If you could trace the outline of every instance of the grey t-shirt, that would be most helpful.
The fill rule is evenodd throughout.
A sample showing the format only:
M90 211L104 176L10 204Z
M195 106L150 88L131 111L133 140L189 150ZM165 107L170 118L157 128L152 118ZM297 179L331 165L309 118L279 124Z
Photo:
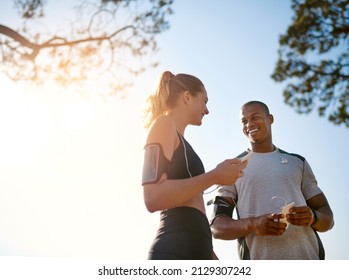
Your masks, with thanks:
M219 196L231 197L236 203L237 212L240 219L271 213L276 213L280 212L280 207L291 202L295 202L295 206L301 206L306 205L306 200L322 192L317 184L316 179L307 161L299 155L287 153L277 148L275 151L268 153L254 153L244 171L244 176L238 179L234 185L230 186L219 187L218 192ZM303 227L290 225L282 236L258 236L253 233L246 236L240 239L238 244L241 259L278 259L319 259L320 252L323 248L318 236L311 227Z

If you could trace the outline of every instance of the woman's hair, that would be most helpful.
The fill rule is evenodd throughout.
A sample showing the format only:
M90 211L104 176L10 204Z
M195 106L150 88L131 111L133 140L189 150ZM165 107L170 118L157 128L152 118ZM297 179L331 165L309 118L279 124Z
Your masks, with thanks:
M148 128L157 117L161 115L166 113L175 107L179 94L185 91L189 91L191 95L196 96L200 92L205 92L205 87L201 80L196 77L192 75L182 73L175 75L168 71L164 71L160 76L157 88L154 94L150 95L147 99L146 103L145 116L145 127Z

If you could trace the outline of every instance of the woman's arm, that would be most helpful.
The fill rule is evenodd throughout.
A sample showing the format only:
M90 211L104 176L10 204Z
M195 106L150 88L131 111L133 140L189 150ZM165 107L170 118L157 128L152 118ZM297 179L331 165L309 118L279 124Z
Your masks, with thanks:
M171 208L185 204L189 200L201 193L214 184L229 185L233 184L237 179L243 175L242 171L246 166L247 163L243 163L238 159L230 159L222 162L214 169L206 173L200 175L185 179L167 180L167 173L163 173L158 181L153 183L144 184L144 199L147 209L151 212ZM147 140L147 144L156 143L160 144L163 150L164 155L170 162L174 151L180 143L174 122L168 116L160 116L154 123L149 132Z

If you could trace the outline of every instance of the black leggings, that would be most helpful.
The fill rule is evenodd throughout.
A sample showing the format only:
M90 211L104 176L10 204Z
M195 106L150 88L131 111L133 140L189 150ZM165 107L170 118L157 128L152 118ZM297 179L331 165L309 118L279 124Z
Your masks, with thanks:
M211 260L213 255L212 242L212 237L210 228L207 217L202 212L195 208L189 207L179 207L163 211L162 212L160 218L160 225L156 236L150 249L148 256L148 260L178 260L182 259L193 260Z

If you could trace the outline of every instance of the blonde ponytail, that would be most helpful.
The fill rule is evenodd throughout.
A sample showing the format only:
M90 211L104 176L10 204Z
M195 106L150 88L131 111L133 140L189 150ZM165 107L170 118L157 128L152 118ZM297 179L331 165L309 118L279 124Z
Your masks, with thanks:
M161 115L166 113L168 111L167 102L169 95L169 83L170 79L174 76L170 71L165 71L160 75L157 88L154 94L150 95L146 100L145 119L145 127L148 128L152 124L155 119Z
M153 122L156 118L163 114L165 114L171 109L175 108L178 99L181 93L185 91L189 91L191 95L196 96L200 92L206 92L205 88L201 80L196 77L192 75L180 73L181 74L174 75L169 71L164 71L160 76L157 88L155 93L149 96L146 101L145 116L145 127L148 128Z

